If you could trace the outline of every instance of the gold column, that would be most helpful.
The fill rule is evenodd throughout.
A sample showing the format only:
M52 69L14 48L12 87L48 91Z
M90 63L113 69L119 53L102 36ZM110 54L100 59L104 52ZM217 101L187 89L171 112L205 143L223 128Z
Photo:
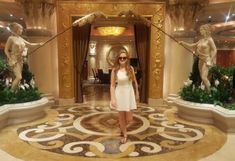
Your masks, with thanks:
M149 73L149 92L148 98L153 99L157 99L162 98L163 94L163 80L164 60L164 34L153 26L151 26L151 31L150 46ZM158 8L157 9L155 13L151 19L152 23L163 30L164 30L165 9L165 8L166 7L162 6Z

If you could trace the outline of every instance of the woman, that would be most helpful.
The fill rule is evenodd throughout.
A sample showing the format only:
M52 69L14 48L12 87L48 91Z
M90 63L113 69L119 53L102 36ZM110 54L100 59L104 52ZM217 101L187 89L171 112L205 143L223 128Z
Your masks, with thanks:
M122 136L123 137L121 141L122 143L126 143L127 141L127 127L129 123L133 120L133 118L131 110L133 110L137 108L136 104L136 100L140 99L139 98L138 86L135 75L134 70L129 64L129 55L125 48L121 49L116 60L114 68L112 69L111 78L111 84L110 88L111 98L111 106L114 106L119 113L119 123ZM135 94L132 84L133 80L134 81L135 87Z
M186 45L190 47L196 47L197 52L199 57L199 61L198 65L201 79L207 90L209 90L211 85L208 79L208 75L209 69L211 66L216 64L216 56L217 50L214 42L211 36L211 33L209 25L205 24L207 25L202 25L200 28L200 34L204 37L198 41L198 42L190 44L182 41L178 42L181 44Z
M23 54L25 57L27 50L26 45L36 46L37 45L43 45L43 43L30 43L19 36L21 36L23 31L23 27L19 24L17 23L13 23L9 26L13 35L9 37L6 43L5 48L4 50L7 57L8 63L9 66L11 67L15 77L12 83L11 89L15 91L17 88L22 78L23 57Z

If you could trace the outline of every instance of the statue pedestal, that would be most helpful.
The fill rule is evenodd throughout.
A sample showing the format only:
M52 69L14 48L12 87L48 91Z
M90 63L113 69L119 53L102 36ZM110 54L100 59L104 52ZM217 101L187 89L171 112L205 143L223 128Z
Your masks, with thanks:
M48 104L48 99L44 97L39 100L30 102L14 104L8 104L1 106L0 107L0 129L10 125L12 125L27 122L37 119L41 118L41 117L45 116L45 112L44 110L45 108Z
M235 110L229 110L224 108L220 106L216 106L211 104L204 104L185 101L179 98L177 98L173 100L175 106L177 106L178 110L178 116L182 118L190 121L214 125L219 128L225 132L230 133L234 133L235 131Z

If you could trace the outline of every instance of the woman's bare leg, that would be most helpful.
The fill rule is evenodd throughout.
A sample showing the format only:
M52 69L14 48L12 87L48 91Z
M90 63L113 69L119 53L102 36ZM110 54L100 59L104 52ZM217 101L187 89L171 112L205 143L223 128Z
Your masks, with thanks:
M123 134L122 144L123 143L127 142L126 141L127 135L127 131L126 126L127 128L126 121L126 115L125 117L126 113L125 115L126 112L122 111L124 112L119 112L119 121L121 133Z
M126 134L126 123L125 112L121 112L123 111L119 112L119 121L120 129L122 133L122 134Z
M126 125L127 125L133 121L133 115L131 111L127 111L129 112L126 112Z

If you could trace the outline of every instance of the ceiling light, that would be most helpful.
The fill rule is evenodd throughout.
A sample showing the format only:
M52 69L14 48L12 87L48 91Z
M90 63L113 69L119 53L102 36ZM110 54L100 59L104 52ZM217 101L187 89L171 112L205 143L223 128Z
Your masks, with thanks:
M178 31L184 31L184 27L180 27L179 26Z
M13 17L13 14L10 14L10 17Z
M213 18L211 17L213 16L208 16L209 19Z
M125 30L126 29L125 27L113 26L109 26L105 27L97 27L97 29L100 34L100 35L105 36L118 36L122 34Z
M218 27L224 27L232 25L235 25L235 21L230 21L228 22L218 23L213 25L213 26Z

